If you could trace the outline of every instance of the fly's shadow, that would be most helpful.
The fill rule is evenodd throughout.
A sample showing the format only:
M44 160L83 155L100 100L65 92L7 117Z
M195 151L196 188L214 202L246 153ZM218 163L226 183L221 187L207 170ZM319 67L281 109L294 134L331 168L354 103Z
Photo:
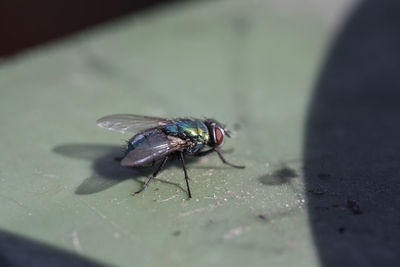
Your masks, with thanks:
M258 178L260 182L266 185L274 186L277 185L290 184L291 180L299 176L295 169L285 166L276 170L271 174L267 174L262 176Z
M155 167L137 168L132 168L122 167L119 160L123 154L122 148L119 146L99 144L65 144L53 148L53 151L58 154L68 157L92 162L93 174L85 179L74 192L79 195L91 194L105 190L119 183L128 179L133 179L143 184L144 183L137 179L142 177L146 178L150 176L154 170ZM174 185L185 191L179 184L174 183L157 179L160 181L165 183ZM136 188L132 188L133 193ZM170 167L168 164L166 168Z

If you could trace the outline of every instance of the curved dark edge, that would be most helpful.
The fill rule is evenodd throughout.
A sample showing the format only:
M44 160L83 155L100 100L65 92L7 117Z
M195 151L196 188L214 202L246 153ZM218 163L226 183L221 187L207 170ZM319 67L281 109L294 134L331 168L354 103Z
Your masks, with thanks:
M364 0L358 7L344 26L331 50L316 87L309 111L304 144L304 161L310 220L314 238L322 266L399 266L400 262L400 29L400 2L395 0L380 1L376 0Z
M24 50L71 34L76 33L102 23L108 22L122 16L140 13L156 7L163 6L177 2L182 2L182 0L118 0L114 1L98 0L88 0L84 1L74 0L61 2L48 0L28 1L23 1L3 0L0 4L0 36L2 40L0 44L0 57L10 57Z
M97 267L108 266L95 261L84 257L80 255L64 251L46 244L25 238L21 236L10 233L0 230L0 266L5 267L17 267L21 266L28 267L38 266L67 267L73 266L76 267Z

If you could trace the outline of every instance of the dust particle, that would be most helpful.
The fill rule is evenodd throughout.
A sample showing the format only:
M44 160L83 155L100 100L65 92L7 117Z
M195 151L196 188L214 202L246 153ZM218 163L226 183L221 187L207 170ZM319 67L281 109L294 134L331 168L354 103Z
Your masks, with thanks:
M182 233L180 232L182 231L178 230L174 232L173 231L173 235L177 237L178 236Z

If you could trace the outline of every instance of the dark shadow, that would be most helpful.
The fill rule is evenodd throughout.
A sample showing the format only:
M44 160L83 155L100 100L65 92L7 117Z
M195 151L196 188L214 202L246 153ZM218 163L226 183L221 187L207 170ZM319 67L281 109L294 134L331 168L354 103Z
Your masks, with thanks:
M117 146L97 144L66 144L54 148L53 151L67 157L85 160L92 162L93 174L84 180L80 186L75 191L76 194L92 194L106 189L124 180L132 178L134 179L143 176L147 176L151 173L152 169L150 168L136 170L122 167L116 158L121 157L123 154L122 148Z
M35 241L13 234L5 232L0 230L0 266L4 267L19 266L29 267L38 266L68 267L72 266L76 267L87 266L107 266L94 261L73 253L67 252L53 247L40 242Z
M266 174L259 177L258 179L261 183L272 186L277 185L290 184L291 180L294 178L298 177L298 176L297 172L293 169L289 167L283 167L276 170L271 174Z
M133 179L139 182L143 185L146 180L154 171L156 167L138 168L132 168L122 167L117 159L124 155L122 147L110 145L96 144L65 144L53 148L54 152L61 155L82 160L86 160L92 162L93 174L85 179L83 181L74 192L81 195L94 193L102 191L127 179ZM166 171L169 167L182 168L180 161L173 159L168 161L168 162L163 170ZM182 188L177 179L177 183L167 181L160 179L155 179L161 182L176 186L186 193L186 189ZM186 159L188 169L196 166L191 164L199 159L194 157L190 157ZM220 166L215 167L197 166L198 168L220 168ZM183 170L182 175L179 179L184 179ZM132 193L139 188L133 188ZM138 178L144 178L142 182ZM231 168L223 166L222 168Z
M355 11L344 26L331 50L316 87L309 111L304 146L304 161L310 220L322 266L399 266L400 262L400 34L400 2L396 0L379 1L375 0L365 0Z
M114 1L98 0L88 0L84 1L74 0L60 2L48 0L28 1L1 0L0 5L0 36L3 41L0 44L0 58L13 55L25 49L81 31L102 23L108 22L122 16L130 15L143 12L152 8L164 6L184 1L172 0L118 0Z

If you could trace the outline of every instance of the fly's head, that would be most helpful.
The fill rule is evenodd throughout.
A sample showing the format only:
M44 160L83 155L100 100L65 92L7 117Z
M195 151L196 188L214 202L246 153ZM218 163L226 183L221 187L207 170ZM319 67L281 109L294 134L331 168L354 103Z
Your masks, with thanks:
M207 145L213 148L218 149L223 146L225 135L229 137L230 137L229 131L217 121L213 119L206 119L204 122L208 129L210 137L208 142Z

